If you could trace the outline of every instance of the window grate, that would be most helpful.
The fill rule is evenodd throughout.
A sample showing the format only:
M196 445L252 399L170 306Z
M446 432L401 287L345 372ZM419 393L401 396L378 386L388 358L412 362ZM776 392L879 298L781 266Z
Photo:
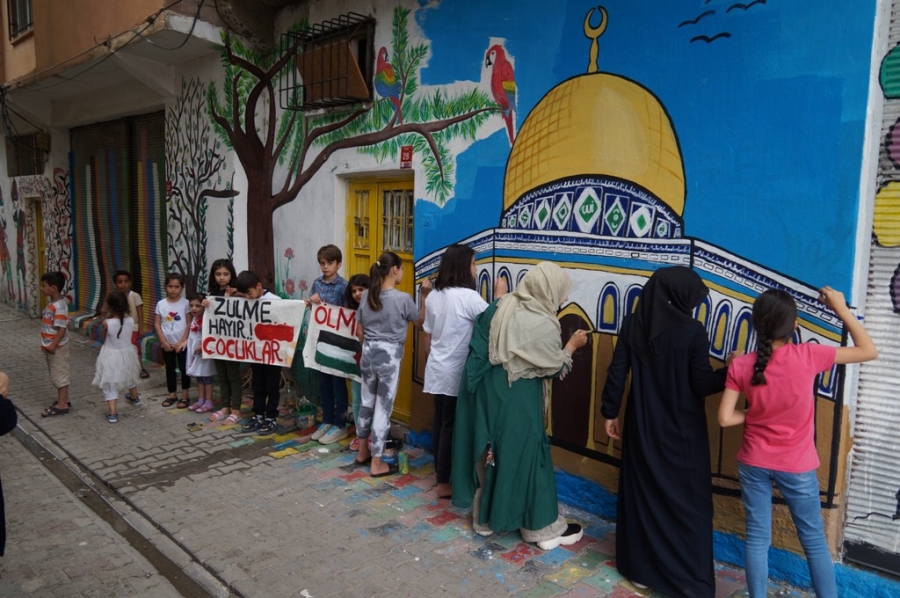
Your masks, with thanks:
M280 104L283 109L305 111L371 101L373 96L373 52L375 20L352 12L314 25L301 32L284 33L281 38L282 52L294 51L296 55L293 65L282 77L279 86Z
M31 0L7 0L7 4L9 19L9 38L13 39L32 28L33 24L32 9L32 4Z
M384 250L405 253L413 253L413 192L409 190L386 190L383 194L383 242Z

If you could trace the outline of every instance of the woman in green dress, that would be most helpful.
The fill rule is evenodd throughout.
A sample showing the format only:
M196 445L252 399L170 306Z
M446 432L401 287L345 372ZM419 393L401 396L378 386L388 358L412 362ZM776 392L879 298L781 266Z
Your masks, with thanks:
M567 274L556 264L542 262L528 272L514 291L491 304L476 320L458 396L453 446L452 499L455 506L465 508L472 506L474 530L482 535L519 529L524 541L536 543L543 551L576 543L584 535L580 525L567 523L559 514L549 438L545 434L544 416L550 379L565 376L572 367L572 353L586 344L588 331L578 330L562 348L560 325L556 315L560 305L566 301L572 284Z

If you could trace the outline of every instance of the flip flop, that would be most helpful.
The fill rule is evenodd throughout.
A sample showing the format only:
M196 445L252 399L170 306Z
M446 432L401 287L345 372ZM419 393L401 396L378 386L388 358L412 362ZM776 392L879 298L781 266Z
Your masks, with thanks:
M208 417L209 421L214 422L225 420L231 413L225 415L224 410L219 410L214 412Z
M365 466L370 464L371 460L371 455L370 457L363 461L361 461L354 459L354 465L359 466Z
M160 405L165 408L166 408L170 407L178 402L178 399L174 397L169 397Z
M182 399L177 401L176 408L179 409L184 409L188 408L189 404L189 400Z
M41 417L49 417L63 415L69 413L69 408L60 409L53 404L42 412Z
M385 477L398 474L399 472L399 467L395 465L390 465L388 470L385 472L377 474L370 474L370 477L374 478L378 478Z
M140 378L145 379L149 378L150 376L149 372L147 370L142 368L140 374L139 373Z
M225 418L225 422L229 424L235 424L239 423L242 419L242 414L233 412Z

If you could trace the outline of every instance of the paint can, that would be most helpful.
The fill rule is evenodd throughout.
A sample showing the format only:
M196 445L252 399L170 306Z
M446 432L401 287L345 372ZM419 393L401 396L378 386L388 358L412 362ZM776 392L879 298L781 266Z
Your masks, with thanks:
M398 456L403 446L402 441L396 438L390 437L385 442L382 457L382 462L392 465L398 463Z
M315 425L316 415L316 406L308 403L300 403L294 412L296 423L296 428L300 430L305 430Z

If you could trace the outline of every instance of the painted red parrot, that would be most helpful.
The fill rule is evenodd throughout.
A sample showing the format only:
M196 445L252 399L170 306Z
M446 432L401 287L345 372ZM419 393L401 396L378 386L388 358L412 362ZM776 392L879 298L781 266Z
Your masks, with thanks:
M498 44L490 47L485 57L485 66L491 68L491 90L495 101L500 108L502 117L505 122L511 146L515 138L514 119L516 92L516 84L512 65L506 58L504 49Z
M398 120L399 124L403 124L402 112L400 98L402 87L402 83L397 76L394 68L388 61L388 55L386 47L381 47L378 53L375 77L374 78L376 91L382 96L390 100L394 107Z

